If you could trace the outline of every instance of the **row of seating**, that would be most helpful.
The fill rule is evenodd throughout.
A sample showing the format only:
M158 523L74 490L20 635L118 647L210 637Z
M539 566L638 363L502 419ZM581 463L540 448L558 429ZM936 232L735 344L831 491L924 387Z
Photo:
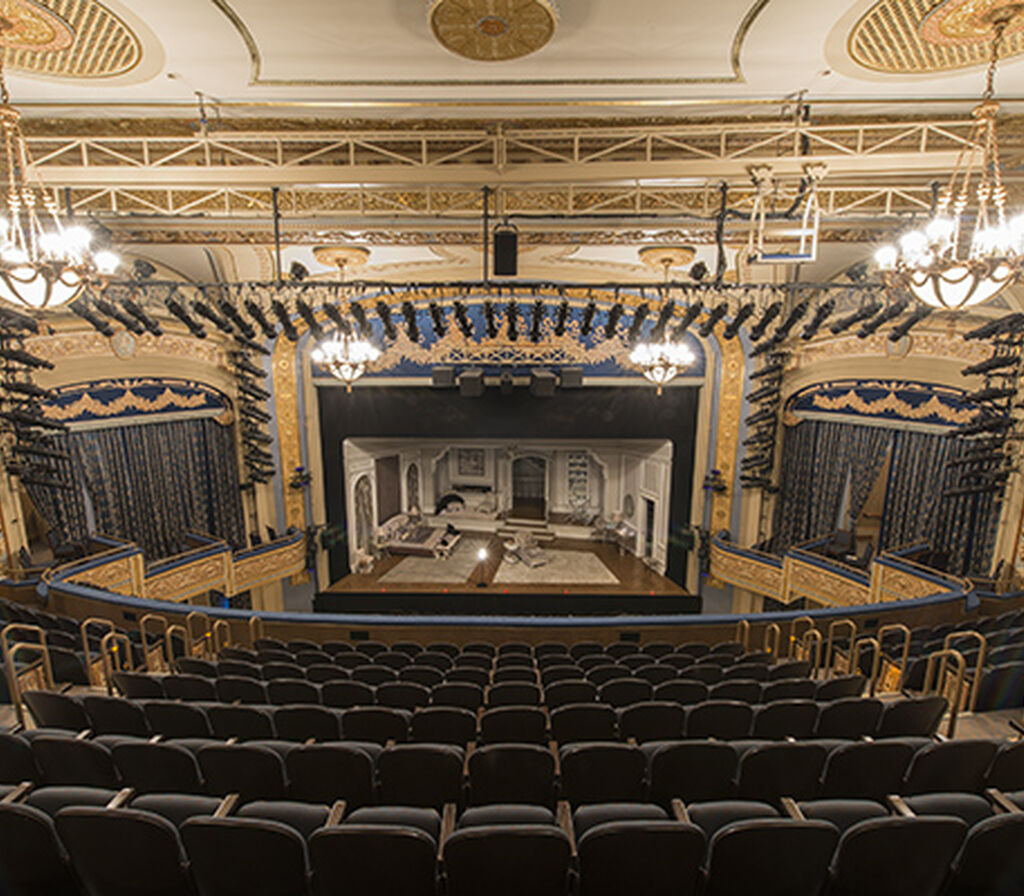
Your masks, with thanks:
M463 744L473 741L538 743L624 738L646 741L679 738L737 739L750 736L774 739L819 737L846 738L934 735L947 705L944 697L907 698L886 702L871 698L844 698L822 703L809 700L781 700L755 707L738 701L710 700L687 706L665 701L642 701L619 708L596 702L564 705L550 711L538 706L502 706L477 712L458 706L431 706L412 711L384 706L357 706L345 709L309 704L270 706L207 702L187 703L164 700L136 701L98 695L77 696L32 690L23 696L38 727L75 731L90 730L100 734L177 737L210 736L247 740L273 738L326 741L344 738L379 742L424 739Z
M240 793L244 799L291 799L323 803L343 799L354 806L375 802L441 808L445 803L479 805L497 802L518 802L550 806L559 798L574 804L650 800L666 806L676 797L688 802L740 797L777 803L782 797L883 799L888 793L909 795L940 791L980 792L986 787L1024 790L1024 744L981 740L934 742L919 737L870 742L668 741L639 746L614 742L573 743L559 747L522 744L497 744L468 749L444 744L398 744L386 746L354 741L313 745L271 739L242 744L199 738L159 742L123 736L102 736L93 740L44 731L31 738L0 734L0 780L13 784L21 781L106 787L132 786L142 792Z
M671 813L656 805L620 804L582 807L571 813L518 804L466 809L461 815L401 807L348 808L267 801L247 804L180 794L146 795L87 788L41 788L0 804L0 867L12 895L163 896L197 892L207 896L304 896L401 894L405 896L569 896L663 896L742 896L754 892L777 896L969 896L1019 893L1024 883L1019 856L1024 848L1024 815L1018 809L1024 794L996 795L998 808L955 794L939 794L886 807L868 803L790 803L785 814L767 804L752 802L677 803Z

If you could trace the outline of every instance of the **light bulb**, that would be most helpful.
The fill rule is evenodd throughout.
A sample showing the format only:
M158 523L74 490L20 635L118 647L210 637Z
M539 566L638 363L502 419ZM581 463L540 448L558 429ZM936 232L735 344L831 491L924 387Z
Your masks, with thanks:
M114 273L120 265L120 259L117 254L109 250L99 250L93 256L93 262L97 270L102 274L110 275Z
M948 242L952 237L954 230L954 223L951 218L944 216L937 216L930 221L925 229L925 233L929 241L933 244L940 244Z
M2 252L2 260L10 264L24 264L28 262L28 254L22 247L11 245L4 248Z
M886 245L879 248L875 254L875 261L879 268L883 270L891 270L895 268L897 263L899 254L897 248L892 245Z

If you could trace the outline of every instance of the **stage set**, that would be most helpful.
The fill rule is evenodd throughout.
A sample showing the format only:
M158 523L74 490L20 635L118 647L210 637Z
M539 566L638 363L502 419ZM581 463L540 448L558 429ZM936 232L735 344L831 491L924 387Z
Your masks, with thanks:
M687 592L666 576L673 446L668 440L464 440L408 439L345 439L342 449L347 516L349 523L348 562L353 572L330 586L323 595L344 595L346 602L363 595L367 607L408 606L410 597L422 597L421 606L508 605L505 596L583 598L575 603L607 605L610 596L685 597Z

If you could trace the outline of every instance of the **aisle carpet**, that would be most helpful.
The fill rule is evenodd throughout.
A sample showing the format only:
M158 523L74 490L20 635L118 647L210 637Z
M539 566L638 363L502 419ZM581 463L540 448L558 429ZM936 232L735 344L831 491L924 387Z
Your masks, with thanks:
M600 559L592 553L584 551L569 551L544 549L549 558L547 564L533 568L528 567L521 562L511 563L506 559L503 560L493 580L494 584L565 585L615 585L621 582Z
M380 577L379 582L386 583L414 584L419 583L465 583L478 563L477 552L482 547L486 547L489 542L485 539L474 539L463 536L453 550L447 559L436 559L432 557L411 556L402 558L395 567Z

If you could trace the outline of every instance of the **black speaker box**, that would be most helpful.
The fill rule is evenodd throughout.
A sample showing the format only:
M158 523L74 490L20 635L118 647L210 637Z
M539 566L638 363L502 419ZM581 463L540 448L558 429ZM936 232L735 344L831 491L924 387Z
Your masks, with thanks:
M554 396L556 385L556 375L551 371L543 369L535 369L531 371L531 377L530 390L532 395L536 397L549 398Z
M518 271L517 250L518 235L516 229L496 229L493 235L494 252L493 271L495 276L516 276Z
M483 369L477 368L471 368L460 374L458 378L458 383L460 396L474 398L481 397L484 393Z
M437 388L449 388L455 386L455 368L451 366L436 366L432 368L432 385Z
M578 388L582 387L582 368L578 367L562 367L560 374L560 383L561 388Z

